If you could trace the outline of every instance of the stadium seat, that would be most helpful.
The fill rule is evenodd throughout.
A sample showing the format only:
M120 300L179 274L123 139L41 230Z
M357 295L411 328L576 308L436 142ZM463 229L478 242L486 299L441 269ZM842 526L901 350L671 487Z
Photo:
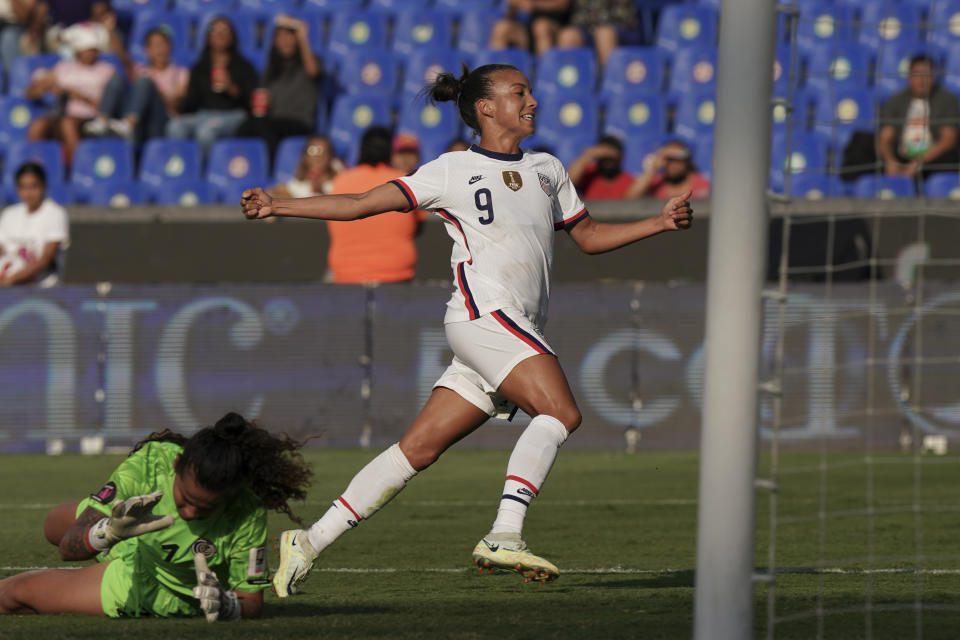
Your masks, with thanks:
M802 55L808 55L817 51L826 46L830 46L836 42L845 42L851 40L854 35L855 13L851 7L840 5L832 1L825 1L800 5L800 10L797 28L797 46Z
M773 73L774 83L773 87L774 95L781 96L787 96L792 84L792 89L795 93L799 86L801 66L799 57L794 48L787 44L779 44L776 49Z
M133 16L128 48L130 55L138 60L145 61L146 57L144 47L146 34L155 28L164 28L168 33L172 41L171 57L192 58L191 27L190 21L186 14L161 11L138 11ZM181 64L183 59L177 59ZM187 51L191 52L188 56Z
M667 130L667 109L665 101L661 95L656 93L646 93L635 90L629 92L617 94L607 103L604 132L624 140L636 137L651 137L664 135Z
M360 7L364 4L361 0L303 0L303 7L305 10L312 11L318 10L333 13L331 12L354 9Z
M802 89L797 89L792 96L792 108L787 110L787 95L775 95L775 100L782 100L784 104L774 104L772 115L772 125L774 132L782 132L786 129L788 124L796 131L809 131L813 128L814 110L819 92Z
M103 138L99 139L82 139L78 144L74 153L70 182L75 199L80 202L87 202L97 184L112 182L132 181L133 177L133 152L131 144L125 140L114 138Z
M398 18L406 12L416 12L430 7L432 0L370 0L368 7L372 10L383 11L395 16Z
M222 202L234 202L239 200L240 193L247 188L264 185L267 181L269 161L266 143L258 138L226 138L215 141L209 150L206 173L207 181L212 185L214 198Z
M435 81L437 74L444 72L450 72L459 77L461 73L461 63L470 63L469 57L463 52L451 49L438 49L418 50L410 54L404 66L402 95L401 104L408 102L416 96L427 86Z
M924 195L930 198L948 198L954 200L960 200L960 175L956 172L944 172L942 173L934 173L927 178L924 184Z
M405 132L414 134L418 138L421 148L421 156L424 161L432 159L443 153L450 142L459 136L460 124L458 111L453 103L442 103L433 105L421 100L403 105L400 111L397 128L397 132Z
M695 168L709 180L712 180L714 143L712 138L702 138L694 144L687 143L691 148Z
M835 187L830 177L824 174L804 173L790 176L789 195L795 198L801 198L811 200L818 200L835 195L841 195L835 192Z
M42 108L27 99L16 96L0 96L0 147L4 147L18 141L25 141L28 129L33 118L42 113Z
M198 144L192 139L179 140L163 138L155 138L147 141L143 148L140 161L139 179L148 199L158 199L164 190L168 188L172 182L180 181L201 175L201 152Z
M489 14L493 13L499 9L502 3L497 0L435 0L434 5L434 10L450 13L459 18L466 13L473 12L487 12Z
M697 91L712 90L716 86L717 56L717 50L712 47L689 47L677 52L674 56L668 89L668 93L673 99L677 99L682 95Z
M90 205L107 206L114 208L124 208L143 203L143 194L138 183L131 180L127 181L116 180L96 183L89 191L84 202Z
M694 144L700 139L704 137L712 138L716 111L716 104L715 95L711 88L682 95L677 105L673 127L675 135L686 142Z
M374 125L390 127L392 118L391 113L391 98L380 96L343 95L337 98L334 103L330 123L329 134L338 156L351 165L355 163L360 138L366 129Z
M644 171L645 162L653 160L652 155L671 139L669 136L663 135L658 136L636 137L623 139L624 148L623 169L636 176L641 175Z
M166 11L170 4L169 0L112 0L111 4L111 8L119 13L130 15L135 15L143 12L162 11Z
M540 56L537 64L536 75L533 85L539 93L561 95L592 95L597 83L597 65L593 48L582 47L571 49L550 49Z
M23 163L30 161L37 162L43 166L47 175L47 182L49 186L60 185L65 181L65 173L62 150L58 142L50 140L42 141L26 141L11 143L5 150L2 179L6 198L16 198L15 173Z
M875 2L864 3L860 15L858 38L861 43L869 47L875 52L894 43L902 41L916 41L921 39L923 17L918 7L902 2Z
M483 50L488 48L492 25L502 14L502 10L498 8L493 10L488 7L484 8L463 9L460 13L455 48L473 56Z
M805 85L820 91L828 91L832 87L838 88L848 86L864 87L869 85L873 55L871 51L862 45L853 41L825 44L818 50L810 55Z
M656 46L674 53L690 46L717 46L717 28L718 14L717 10L711 7L687 3L666 5L661 12L656 37Z
M284 183L291 179L295 174L308 137L304 136L292 136L282 139L277 148L273 163L273 169L274 183Z
M488 64L507 64L515 66L519 69L532 81L535 71L535 57L528 51L515 48L497 50L483 49L472 56L474 64L473 66L477 67Z
M791 147L789 158L789 173L794 177L799 174L811 173L816 174L826 174L828 166L828 152L829 148L826 140L821 134L814 132L799 132L791 135L790 141ZM773 135L770 160L770 187L779 192L783 189L785 173L788 171L786 140L783 135Z
M884 45L878 52L874 82L878 89L880 100L884 101L895 93L907 88L907 75L909 71L909 62L912 57L919 54L926 54L934 59L929 45L922 41L915 41L899 40Z
M212 12L226 15L231 14L236 7L236 0L173 0L173 11L180 13L187 13L195 15L203 14Z
M887 199L916 197L914 179L907 176L865 175L854 181L852 192L854 197L863 198L872 198Z
M659 92L663 90L664 86L666 55L662 50L651 47L619 47L613 50L604 67L601 84L601 93L605 100L609 100L616 95L638 91Z
M566 163L571 159L563 157L562 150L569 151L570 147L584 144L588 146L596 143L599 131L598 108L597 99L587 93L577 95L554 96L550 100L541 102L537 112L537 123L538 135L557 151L556 155Z
M16 58L10 72L8 86L9 96L22 96L31 83L33 75L37 70L43 68L50 69L61 59L55 54L46 53L34 55L23 55ZM53 98L45 101L50 103Z
M295 12L299 11L301 4L300 0L238 0L238 8L256 15L262 19L274 16L278 14Z
M449 14L424 9L404 11L398 14L394 23L393 32L393 49L404 55L408 55L417 50L438 48L445 49L452 46L453 20Z
M156 203L164 205L177 205L186 207L212 203L216 202L213 186L204 180L189 178L170 182L156 197Z
M960 44L960 29L956 25L960 24L960 0L937 0L930 12L928 23L928 39L935 48L943 55Z
M865 88L847 87L819 94L815 112L815 130L827 136L833 148L842 151L855 131L875 131L877 127L874 116L877 112L876 97L873 91Z
M336 71L338 92L356 95L374 95L393 97L399 87L400 71L396 53L386 49L372 46L359 49L338 61Z
M328 45L329 51L342 59L359 49L369 47L388 47L387 38L387 18L383 13L360 10L344 10L333 13L330 25L330 35Z

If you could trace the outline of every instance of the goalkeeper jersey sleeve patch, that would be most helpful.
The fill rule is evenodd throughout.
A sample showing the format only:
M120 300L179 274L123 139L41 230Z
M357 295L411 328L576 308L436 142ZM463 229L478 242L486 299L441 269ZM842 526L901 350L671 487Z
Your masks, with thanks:
M95 493L90 495L91 499L101 504L108 504L112 503L117 494L117 487L115 483L111 481L109 481L99 490Z
M249 552L249 558L247 572L247 576L250 577L262 576L266 570L265 547L261 546L262 547L251 548Z

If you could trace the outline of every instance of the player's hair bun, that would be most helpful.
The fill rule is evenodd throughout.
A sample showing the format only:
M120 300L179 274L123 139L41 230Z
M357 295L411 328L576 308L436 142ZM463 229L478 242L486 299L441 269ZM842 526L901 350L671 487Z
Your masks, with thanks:
M438 74L434 82L429 88L429 94L433 101L440 102L457 101L462 91L464 85L469 75L469 69L465 64L462 66L463 72L459 79L449 72L445 72Z
M239 414L234 412L230 412L217 421L214 426L214 430L217 435L227 440L233 440L241 437L247 428L248 424L244 417Z

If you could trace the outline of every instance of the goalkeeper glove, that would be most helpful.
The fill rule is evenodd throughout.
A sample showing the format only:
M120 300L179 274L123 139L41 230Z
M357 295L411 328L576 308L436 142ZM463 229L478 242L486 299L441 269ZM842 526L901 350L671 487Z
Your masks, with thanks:
M103 518L89 528L87 535L87 541L90 547L97 551L105 551L121 540L166 528L174 523L173 515L152 515L152 510L162 497L162 490L147 495L131 497L124 501L117 501L112 507L111 516Z
M239 618L241 614L241 608L237 594L232 591L223 590L217 578L216 574L209 569L205 556L201 553L194 553L194 562L198 586L193 589L194 597L200 600L200 606L208 622L214 622L219 619L226 620L233 620Z

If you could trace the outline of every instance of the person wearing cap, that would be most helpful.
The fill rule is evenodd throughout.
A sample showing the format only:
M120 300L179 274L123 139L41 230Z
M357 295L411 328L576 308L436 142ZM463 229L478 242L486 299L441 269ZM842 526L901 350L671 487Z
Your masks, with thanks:
M61 60L51 69L37 69L24 94L27 99L36 100L50 94L66 101L62 111L58 110L38 117L31 124L27 133L27 140L59 139L62 143L65 164L69 165L76 147L81 137L81 127L87 121L97 117L101 99L108 83L115 73L114 66L99 58L99 51L108 41L106 30L100 23L86 22L73 25L63 32L63 39L70 47L74 54L74 60Z
M701 199L709 197L710 181L698 171L693 161L689 147L681 141L670 141L644 161L644 171L627 190L625 196L627 198L652 197L657 198L669 198L690 191L693 199Z
M327 221L330 244L328 255L328 280L335 283L384 283L410 281L415 275L417 253L414 239L426 214L423 210L405 213L395 211L374 217L346 222ZM361 140L358 166L341 171L333 178L331 194L361 193L399 177L406 176L407 172L390 165L391 156L396 154L396 142L392 143L390 131L382 127L368 128Z
M390 165L403 172L403 175L411 175L416 171L420 164L421 155L419 141L415 135L408 133L400 133L395 136L392 143Z
M622 169L623 147L619 139L612 136L602 136L597 144L585 150L567 169L574 186L582 193L583 198L588 200L607 199L621 199L634 180L633 176Z

